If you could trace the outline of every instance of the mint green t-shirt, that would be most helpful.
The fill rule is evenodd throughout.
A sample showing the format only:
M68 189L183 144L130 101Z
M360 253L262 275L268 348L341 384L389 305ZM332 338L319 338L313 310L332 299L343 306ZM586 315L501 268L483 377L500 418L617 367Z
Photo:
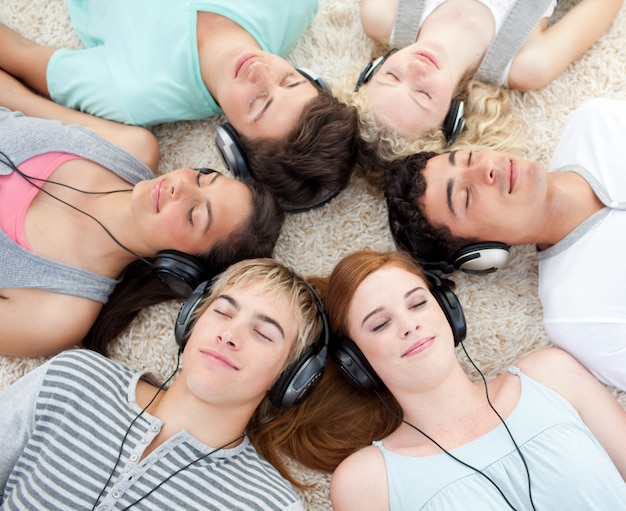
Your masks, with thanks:
M263 50L285 57L314 16L318 7L318 0L300 0L286 2L282 0L131 0L108 0L104 2L67 0L73 26L86 48L78 50L59 49L51 57L47 71L48 88L53 101L69 107L123 123L147 126L174 121L200 119L221 114L221 110L207 89L201 77L198 55L196 31L197 12L204 11L222 15L236 22L253 36Z

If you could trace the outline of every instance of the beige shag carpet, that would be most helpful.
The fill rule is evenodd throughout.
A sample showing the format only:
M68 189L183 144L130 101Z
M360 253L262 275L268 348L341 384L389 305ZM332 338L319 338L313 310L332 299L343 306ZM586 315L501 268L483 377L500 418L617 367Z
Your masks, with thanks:
M537 295L536 267L533 246L513 248L511 259L506 268L488 276L454 275L458 295L465 309L469 327L466 346L470 354L488 376L496 374L528 352L550 344L541 324L542 314ZM275 251L276 257L306 275L327 274L342 256L359 248L392 249L393 243L387 227L386 212L382 200L368 195L364 181L355 177L347 190L322 209L289 216ZM550 85L539 91L513 94L514 111L533 128L533 138L526 149L527 155L547 164L561 132L567 113L589 99L601 96L626 99L626 6L621 11L609 32ZM320 0L319 12L310 27L288 57L292 63L308 67L322 73L332 86L338 87L344 75L367 62L375 51L375 45L364 36L359 23L359 0ZM170 302L145 310L113 347L113 357L135 368L151 368L158 374L165 375L174 369L176 351L172 328L180 303ZM41 44L78 48L81 44L71 28L64 0L1 0L0 5L0 20ZM185 122L161 126L156 129L162 148L161 173L185 166L211 166L223 170L223 165L213 144L214 129L221 118L207 121ZM294 465L294 469L303 480L314 485L314 490L302 494L308 510L330 510L328 498L328 477ZM0 357L0 389L41 363L44 359L12 359ZM612 390L626 408L626 393ZM562 1L557 14L570 4L572 0Z

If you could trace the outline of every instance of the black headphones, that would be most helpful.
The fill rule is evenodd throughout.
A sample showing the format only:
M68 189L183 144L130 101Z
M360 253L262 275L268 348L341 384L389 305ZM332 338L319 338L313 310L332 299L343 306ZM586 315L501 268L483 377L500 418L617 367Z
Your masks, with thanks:
M330 355L333 361L344 375L360 390L367 391L382 390L385 386L357 345L350 339L345 337L334 340L330 347ZM431 292L442 310L452 330L455 348L466 338L466 322L462 307L457 297L449 287L443 283L436 275L425 271L424 275L432 286Z
M228 121L216 127L215 138L215 142L219 153L226 167L232 172L234 176L247 182L252 179L243 144L240 137L233 126ZM316 200L314 204L303 206L284 201L278 201L282 209L289 212L300 212L321 206L337 195L338 191L334 191L323 194ZM296 67L295 69L315 86L328 94L332 93L330 86L323 77L304 67Z
M510 247L504 243L492 241L471 244L459 250L452 256L451 261L427 261L423 259L414 242L404 230L400 228L400 223L395 217L387 201L389 224L392 236L397 248L404 250L411 254L414 259L427 270L435 270L447 273L459 270L469 274L476 274L481 275L491 273L504 266L508 260Z
M200 283L210 277L210 273L204 263L197 258L188 254L174 250L165 250L159 252L152 261L152 268L154 273L163 284L181 297L187 298Z
M322 321L322 331L318 339L304 351L302 355L282 372L270 390L268 396L271 403L277 407L286 408L303 400L319 383L324 371L328 354L329 336L328 320L321 299L312 286L305 282L315 298L318 313ZM174 336L181 352L182 352L192 331L194 322L193 317L194 313L205 297L210 293L212 285L217 276L211 280L200 283L180 309L175 325Z
M447 141L446 148L453 144L461 132L465 124L464 109L464 101L457 99L453 99L450 106L443 123L442 130ZM367 83L387 59L387 58L398 50L397 48L392 48L385 54L367 63L360 71L355 87L354 92L357 92L363 84Z

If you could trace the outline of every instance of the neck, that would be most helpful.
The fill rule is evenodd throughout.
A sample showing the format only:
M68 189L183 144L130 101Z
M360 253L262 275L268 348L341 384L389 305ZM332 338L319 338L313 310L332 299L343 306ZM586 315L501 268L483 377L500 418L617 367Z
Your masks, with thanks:
M439 6L424 20L417 37L417 43L437 45L442 47L449 60L451 72L457 85L467 73L476 69L480 63L495 34L495 26L493 17L486 6L474 0L448 0Z
M404 413L404 419L428 433L435 433L440 430L443 424L451 424L463 417L470 411L475 410L484 400L484 387L471 382L460 367L453 375L449 375L440 383L423 390L395 395Z
M221 405L201 400L186 392L179 376L167 390L163 391L146 411L152 415L162 420L164 424L160 432L143 455L145 456L180 431L185 430L195 438L210 447L228 449L240 444L247 425L258 404L243 406L241 404ZM140 382L144 388L141 394L143 402L139 402L139 384L138 387L138 404L144 407L157 390L157 388L144 382Z
M197 40L201 73L204 83L209 91L219 103L216 93L219 89L220 78L226 73L227 75L234 70L235 58L246 51L257 52L261 50L257 41L245 30L238 24L223 16L207 12L199 12L197 19Z
M130 204L130 192L102 196L97 199L92 199L92 205L87 212L99 221L102 225L90 218L85 217L85 221L90 223L93 258L101 274L105 268L108 274L115 276L120 274L126 266L139 257L149 256L142 248L137 246L136 239L132 234L138 232L133 223L133 217L129 210Z
M553 172L547 174L548 186L548 211L541 229L541 234L535 242L539 249L546 249L560 241L588 218L604 207L604 206L584 178L573 172Z

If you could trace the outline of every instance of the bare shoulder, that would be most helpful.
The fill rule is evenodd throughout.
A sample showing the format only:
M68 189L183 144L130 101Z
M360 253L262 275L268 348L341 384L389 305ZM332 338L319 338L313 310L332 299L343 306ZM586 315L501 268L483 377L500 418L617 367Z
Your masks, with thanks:
M561 395L575 406L580 399L589 392L593 392L596 387L601 386L597 379L572 356L559 348L544 348L531 353L520 360L517 365L526 374L535 380L550 388Z
M368 446L356 452L344 460L337 468L333 474L330 485L330 495L334 511L339 511L369 509L384 509L388 501L388 492L386 468L383 456L380 450L374 446Z
M385 44L389 43L392 30L395 22L398 0L361 0L361 6L360 13L363 29L367 36L376 41Z

